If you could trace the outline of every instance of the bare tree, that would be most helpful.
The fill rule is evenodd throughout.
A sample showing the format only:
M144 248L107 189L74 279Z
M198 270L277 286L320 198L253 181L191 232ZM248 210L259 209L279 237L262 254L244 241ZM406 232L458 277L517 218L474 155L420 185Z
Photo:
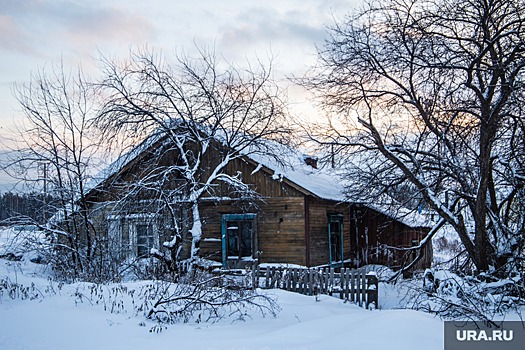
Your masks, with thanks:
M220 60L212 53L202 51L196 60L183 55L176 57L174 65L167 63L161 55L146 51L133 52L128 62L119 62L104 60L105 77L100 86L107 98L102 113L97 122L106 139L122 140L121 149L132 149L136 152L148 152L148 161L141 162L141 170L131 179L117 179L113 186L121 186L119 202L140 195L144 198L154 199L158 210L167 212L171 218L172 240L163 243L171 251L166 260L176 261L181 258L182 242L186 240L185 233L191 237L190 257L198 257L201 234L201 222L199 204L204 196L221 200L215 190L217 184L223 183L230 187L232 196L252 198L257 194L243 182L242 174L230 174L226 168L235 159L254 153L275 154L275 147L278 141L285 141L290 132L285 123L285 107L283 95L271 78L271 69L265 69L262 64L255 69L243 69L232 66ZM189 233L184 231L181 221L181 208L188 208Z
M522 256L524 224L523 208L525 171L523 101L525 62L525 3L517 0L394 0L390 1L369 1L361 11L342 20L329 29L329 37L319 52L319 64L303 83L321 97L323 105L338 116L332 118L324 135L310 134L319 144L328 145L348 155L354 171L364 183L358 194L362 197L370 193L365 187L374 189L373 194L376 198L383 193L402 193L401 200L422 203L438 213L441 218L439 225L446 223L454 228L477 270L507 273ZM350 154L360 161L353 162Z
M32 75L29 83L16 86L15 95L19 102L24 116L16 132L17 149L6 169L9 174L39 191L44 192L44 198L54 198L53 202L45 203L49 208L42 209L55 215L48 219L46 230L50 240L51 249L45 253L55 268L67 273L73 272L73 277L93 271L92 263L97 245L97 236L88 214L84 188L89 180L89 166L95 166L97 144L93 142L94 138L88 126L88 120L96 113L94 92L80 71L74 74L66 72L64 66L60 64L52 68L50 72L42 71ZM71 219L74 211L76 219Z
M238 278L225 275L214 276L198 271L195 275L187 275L176 284L164 283L158 283L143 291L145 303L144 308L147 318L163 323L187 322L191 320L198 322L214 322L227 317L233 317L242 320L252 312L259 313L264 316L268 314L275 316L280 309L273 296L261 293L245 282L246 276Z

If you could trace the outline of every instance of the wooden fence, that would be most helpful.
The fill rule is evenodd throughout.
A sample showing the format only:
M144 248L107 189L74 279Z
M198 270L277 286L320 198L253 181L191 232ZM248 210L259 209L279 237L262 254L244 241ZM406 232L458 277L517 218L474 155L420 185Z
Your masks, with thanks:
M372 305L376 308L378 307L378 281L377 276L373 273L349 269L342 269L337 273L332 269L325 268L317 269L270 267L264 269L257 266L252 268L252 286L265 289L278 288L307 295L316 295L321 294L334 295L338 295L341 299L353 302L360 306L368 308Z

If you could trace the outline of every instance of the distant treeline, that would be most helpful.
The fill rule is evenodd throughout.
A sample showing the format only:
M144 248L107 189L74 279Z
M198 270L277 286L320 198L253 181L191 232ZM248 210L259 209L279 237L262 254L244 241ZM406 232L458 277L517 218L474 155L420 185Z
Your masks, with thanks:
M51 196L40 193L17 193L7 192L0 195L0 225L10 225L16 223L33 223L43 224L53 215L54 207L53 202L56 200Z

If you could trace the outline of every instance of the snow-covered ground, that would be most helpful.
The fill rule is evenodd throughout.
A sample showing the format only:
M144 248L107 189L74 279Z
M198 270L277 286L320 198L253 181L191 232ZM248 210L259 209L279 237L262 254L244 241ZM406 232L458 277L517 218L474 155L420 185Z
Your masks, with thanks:
M30 288L32 293L38 296L35 300L24 300L10 297L5 290L0 295L0 349L68 349L162 349L166 348L189 349L347 349L356 347L363 349L443 349L443 321L426 313L407 310L386 309L378 310L366 310L333 297L323 296L316 298L279 290L263 291L275 295L281 310L276 317L255 314L243 321L225 320L210 324L173 324L161 328L162 332L150 332L157 324L147 320L144 316L125 311L117 314L106 311L99 305L92 305L88 302L79 303L75 293L79 289L79 284L61 286L41 276L46 274L42 267L26 261L14 262L0 259L0 281L8 279ZM381 294L384 304L394 304L399 295L393 290Z

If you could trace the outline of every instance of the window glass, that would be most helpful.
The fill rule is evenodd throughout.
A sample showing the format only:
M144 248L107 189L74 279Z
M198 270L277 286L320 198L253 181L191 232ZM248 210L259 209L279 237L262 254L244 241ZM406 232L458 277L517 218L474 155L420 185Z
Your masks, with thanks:
M252 220L241 220L237 221L230 221L226 222L227 238L228 257L248 257L252 256L252 243L253 227Z
M248 256L252 256L252 222L251 220L249 221L243 221L241 226L240 237L240 256L246 257Z
M228 250L229 256L239 256L239 228L236 222L228 222L227 225L227 234Z
M149 255L151 250L154 246L154 240L153 229L151 225L145 224L136 224L137 246L137 255L140 257Z
M339 263L343 261L343 217L340 215L330 215L329 218L328 228L330 249L330 263Z

